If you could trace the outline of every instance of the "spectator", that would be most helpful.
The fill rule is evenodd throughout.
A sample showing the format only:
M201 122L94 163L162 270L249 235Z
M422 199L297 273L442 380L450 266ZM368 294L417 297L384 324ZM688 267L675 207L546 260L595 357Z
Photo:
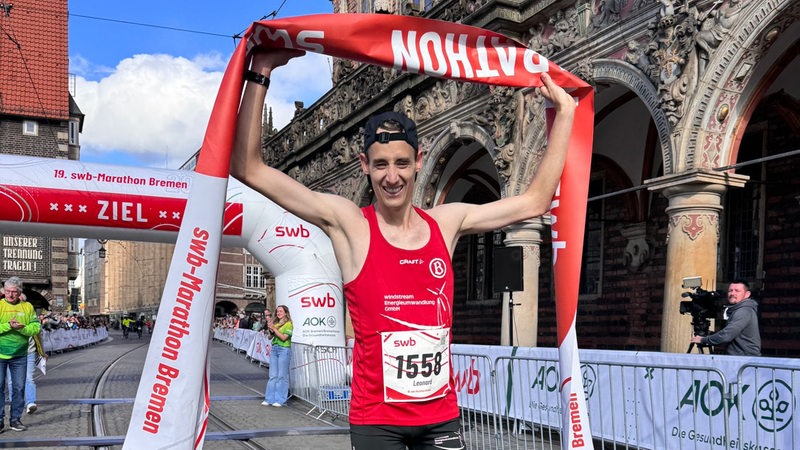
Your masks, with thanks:
M291 356L291 338L293 330L293 326L290 314L288 309L285 305L281 305L276 308L277 323L270 323L269 329L273 335L269 366L269 378L266 389L265 396L265 400L262 405L270 405L276 407L280 407L284 405L288 399L289 383L289 372Z
M264 316L262 320L261 332L268 336L269 339L272 339L272 333L270 329L273 323L273 317L272 312L268 309L264 309Z
M258 314L252 314L251 317L252 326L252 330L257 332L261 330L263 324Z
M3 289L4 299L0 300L0 386L5 386L5 377L9 369L12 388L10 394L11 402L9 428L15 431L24 431L28 428L21 421L25 400L24 396L29 338L40 333L40 324L37 316L30 303L21 301L23 285L21 280L17 277L11 277L5 281ZM0 400L0 431L5 426L5 395Z
M43 320L40 317L40 323L42 327L49 331L58 329L60 326L60 322L56 315L50 312L44 314Z
M724 311L724 318L727 322L722 329L708 336L693 336L690 342L701 345L712 346L727 344L725 354L730 355L761 356L761 341L757 313L759 304L752 298L749 283L745 280L737 280L729 283L728 296L728 303Z
M244 313L240 313L239 316L239 321L238 328L246 329L250 329L252 328L252 324L249 315L248 315Z

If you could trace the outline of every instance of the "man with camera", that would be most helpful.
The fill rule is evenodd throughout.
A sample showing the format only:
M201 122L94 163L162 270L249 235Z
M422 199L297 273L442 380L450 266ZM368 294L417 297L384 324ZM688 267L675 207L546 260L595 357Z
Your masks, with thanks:
M726 354L730 355L751 356L761 356L761 341L757 315L758 303L750 297L751 293L749 283L744 280L737 280L730 283L728 291L728 305L723 313L727 324L719 331L707 336L692 336L691 343L707 346L727 344Z

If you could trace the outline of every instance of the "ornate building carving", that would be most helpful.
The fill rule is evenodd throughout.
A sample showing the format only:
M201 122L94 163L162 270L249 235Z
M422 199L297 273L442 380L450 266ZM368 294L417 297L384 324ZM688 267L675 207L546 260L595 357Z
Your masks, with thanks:
M674 211L672 192L697 181L699 192L724 186L739 190L747 176L714 170L734 162L742 130L764 87L758 79L780 69L787 56L776 50L796 47L796 19L800 14L800 2L789 0L587 0L496 3L485 0L440 0L406 13L493 29L519 41L595 86L597 98L610 92L598 105L594 135L603 134L605 146L594 151L616 166L617 172L596 170L601 174L617 173L592 187L630 192L645 184L652 191L631 193L637 211L621 213L598 206L595 220L605 232L594 264L602 266L609 284L594 294L598 303L626 302L630 292L653 292L652 283L664 283L656 295L663 295L664 304L681 295L673 285L681 277L683 254L700 249L703 276L713 275L726 212L715 215L698 207L696 193L678 196L682 212ZM336 60L333 69L334 88L316 103L300 110L289 125L265 140L265 159L310 187L364 202L371 194L357 158L363 144L362 125L368 116L384 109L402 111L417 122L424 158L413 200L424 208L430 208L454 191L471 189L500 196L519 193L526 189L547 145L541 98L533 88L516 89L450 81L396 72L390 69ZM664 324L681 319L665 306L664 311L647 311L654 316L663 315ZM679 326L660 345L669 347L683 336ZM539 295L551 295L544 263ZM546 242L529 250L549 258ZM391 1L389 10L402 14L401 5ZM550 327L539 325L540 336L550 336ZM639 301L651 309L653 297ZM468 187L453 187L468 178ZM721 200L715 198L714 207L722 208ZM458 151L468 150L471 160ZM628 207L622 201L614 207ZM634 112L617 113L627 108Z

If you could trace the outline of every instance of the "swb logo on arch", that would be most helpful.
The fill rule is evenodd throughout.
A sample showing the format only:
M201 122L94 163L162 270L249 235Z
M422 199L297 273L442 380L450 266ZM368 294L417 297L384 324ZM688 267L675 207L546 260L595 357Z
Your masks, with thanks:
M301 224L297 224L297 226L292 226L280 225L275 227L275 237L289 237L310 238L310 231L305 227Z
M326 292L324 296L319 297L313 296L307 296L301 297L300 302L302 308L334 308L336 305L336 299L330 292Z

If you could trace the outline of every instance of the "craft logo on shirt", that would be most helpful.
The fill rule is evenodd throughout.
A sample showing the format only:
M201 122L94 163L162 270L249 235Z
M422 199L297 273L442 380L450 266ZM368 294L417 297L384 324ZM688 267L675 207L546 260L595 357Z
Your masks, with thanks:
M415 265L424 264L424 260L420 258L415 258L417 259L401 259L399 262L400 265Z
M447 266L445 262L442 258L436 258L431 260L429 264L429 268L430 272L434 277L439 279L444 278L447 273Z

